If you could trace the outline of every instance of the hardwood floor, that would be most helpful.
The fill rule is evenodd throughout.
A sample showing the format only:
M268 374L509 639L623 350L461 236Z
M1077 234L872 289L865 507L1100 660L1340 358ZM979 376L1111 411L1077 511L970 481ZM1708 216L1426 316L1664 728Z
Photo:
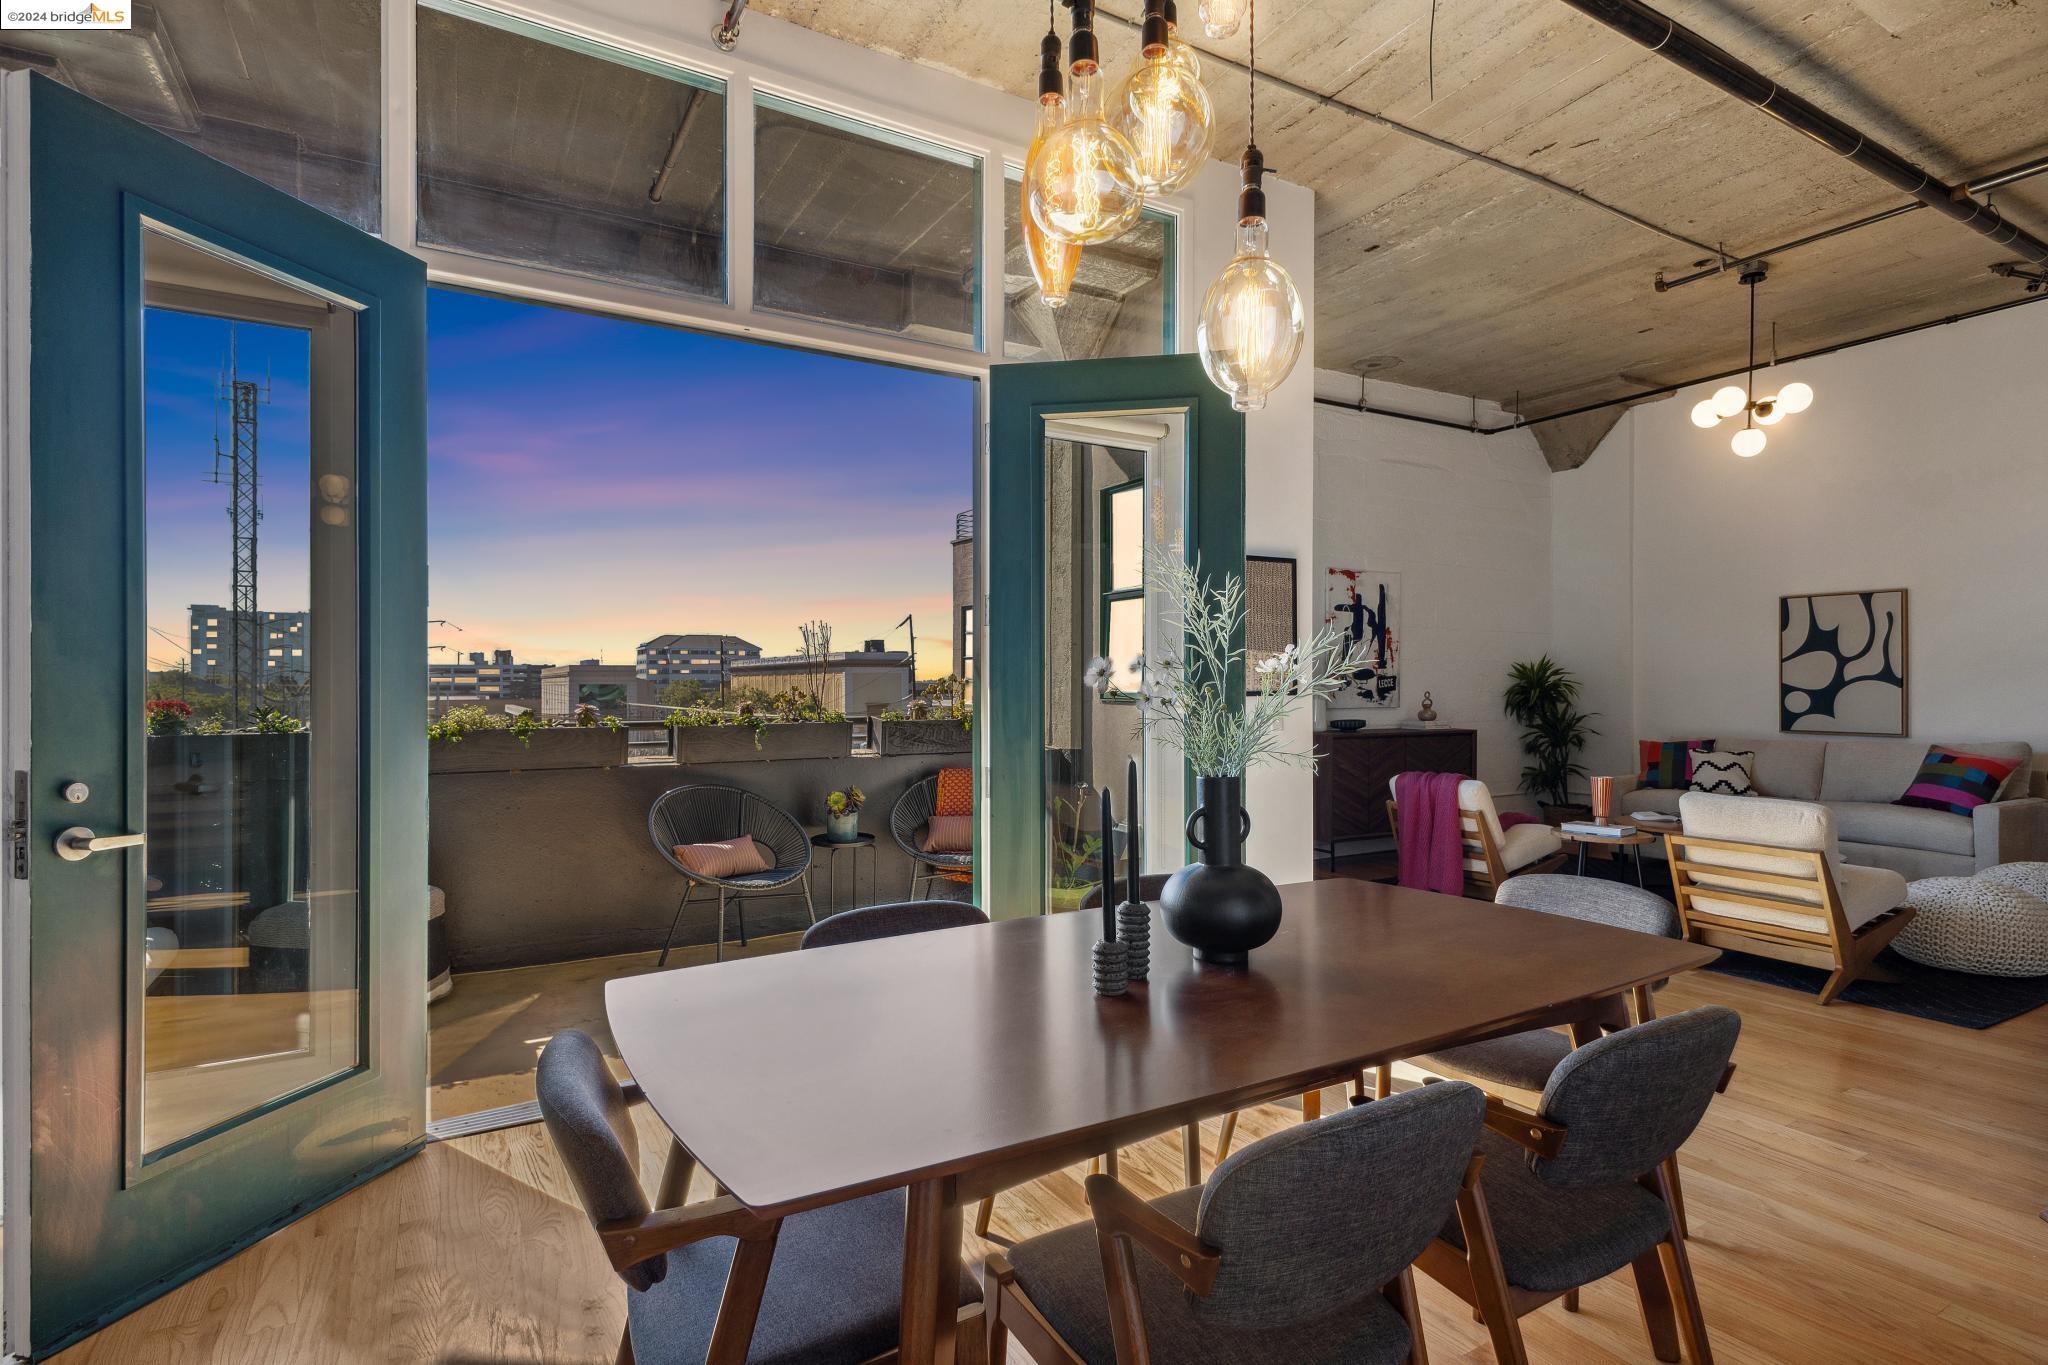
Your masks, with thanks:
M2048 1354L2048 1033L2048 1009L1979 1033L1845 1004L1819 1009L1808 997L1705 972L1674 983L1659 1001L1663 1013L1712 1000L1734 1006L1745 1018L1737 1079L1682 1155L1695 1265L1716 1357L1723 1362L1904 1362L1912 1365L2044 1361ZM624 1291L608 1270L541 1129L529 1127L444 1143L60 1356L58 1365L480 1365L484 1362L609 1363L623 1316ZM1552 1305L1523 1321L1532 1361L1582 1365L1652 1360L1626 1274L1586 1289L1578 1315ZM1024 1235L1083 1218L1079 1167L998 1198L994 1231ZM1429 1351L1436 1362L1490 1362L1483 1331L1453 1298L1421 1282ZM1179 1183L1177 1138L1125 1149L1121 1178L1147 1195ZM1294 1121L1294 1113L1270 1107L1245 1116L1240 1144ZM662 1143L642 1109L649 1185ZM1205 1130L1211 1158L1218 1125Z

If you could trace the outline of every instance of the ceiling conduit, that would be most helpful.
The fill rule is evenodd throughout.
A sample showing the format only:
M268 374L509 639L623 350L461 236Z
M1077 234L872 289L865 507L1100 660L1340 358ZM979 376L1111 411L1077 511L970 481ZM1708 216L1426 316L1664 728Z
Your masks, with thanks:
M1829 148L1854 164L1947 217L2012 250L2033 264L2048 264L2048 243L2005 219L1997 210L1972 198L1964 187L1950 186L1887 147L1774 82L1704 37L1636 0L1562 0L1567 5Z

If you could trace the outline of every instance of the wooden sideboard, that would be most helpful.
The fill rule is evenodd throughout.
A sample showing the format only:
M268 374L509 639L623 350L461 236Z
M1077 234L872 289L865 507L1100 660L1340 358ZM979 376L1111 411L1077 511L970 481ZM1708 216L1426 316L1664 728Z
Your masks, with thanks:
M1391 833L1385 810L1393 777L1403 771L1451 771L1474 776L1477 768L1477 731L1469 729L1406 730L1389 727L1349 731L1321 730L1315 734L1316 749L1322 756L1315 779L1314 831L1315 849L1334 866L1336 846L1343 841L1387 836Z

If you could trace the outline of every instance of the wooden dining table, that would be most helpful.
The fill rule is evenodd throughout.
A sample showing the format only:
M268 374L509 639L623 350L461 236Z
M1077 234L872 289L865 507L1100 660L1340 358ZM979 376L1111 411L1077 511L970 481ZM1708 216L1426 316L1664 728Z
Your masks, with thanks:
M905 1365L952 1361L964 1203L1188 1123L1342 1081L1366 1068L1468 1041L1594 1019L1608 1002L1715 959L1709 947L1483 902L1346 879L1284 886L1281 930L1238 971L1199 966L1153 914L1150 979L1119 998L1097 997L1090 981L1090 948L1102 925L1095 913L1028 918L625 978L607 984L607 1017L623 1057L659 1118L729 1192L762 1216L781 1217L887 1189L907 1187L900 1358Z

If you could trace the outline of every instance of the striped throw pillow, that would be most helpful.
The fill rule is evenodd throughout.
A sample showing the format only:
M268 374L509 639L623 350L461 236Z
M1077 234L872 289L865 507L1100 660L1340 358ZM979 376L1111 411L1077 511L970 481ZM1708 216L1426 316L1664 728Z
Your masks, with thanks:
M1689 755L1693 749L1710 750L1715 747L1715 739L1700 739L1669 741L1639 741L1642 774L1639 785L1646 789L1686 790L1692 777Z
M746 835L731 840L673 846L673 852L684 867L703 877L724 879L769 870L772 865L755 840Z
M1691 773L1690 791L1733 796L1756 796L1752 775L1755 757L1755 751L1721 751L1697 748L1688 754Z
M1977 807L1993 800L2003 783L2018 767L2017 761L1965 753L1932 745L1907 791L1892 804L1944 811L1970 817Z

